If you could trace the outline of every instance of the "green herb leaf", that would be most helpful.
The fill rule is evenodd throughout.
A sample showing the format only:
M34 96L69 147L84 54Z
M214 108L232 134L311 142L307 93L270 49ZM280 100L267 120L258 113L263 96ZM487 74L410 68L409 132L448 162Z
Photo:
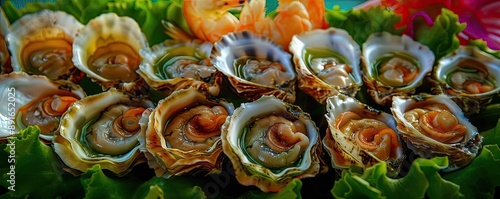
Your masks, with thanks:
M14 197L25 197L29 196L34 198L76 197L79 198L83 195L83 190L79 183L78 179L63 170L57 156L53 151L51 147L46 145L39 140L40 129L35 126L30 126L13 137L6 143L0 145L0 159L6 161L1 161L0 172L2 173L0 185L10 190L5 196ZM13 176L8 173L15 173ZM12 182L7 180L13 179ZM14 183L14 187L10 182Z
M175 176L168 179L156 177L154 177L140 186L135 194L134 198L169 198L175 199L178 198L187 198L191 199L202 198L206 198L205 194L201 188L196 184L196 180L192 178L186 177L179 177Z
M475 46L482 50L483 51L492 55L499 59L500 59L500 50L494 50L489 48L484 40L480 39L476 39L478 40L471 40L469 41L469 45Z
M255 199L279 199L283 198L290 199L300 199L302 198L300 192L302 187L302 183L299 179L295 179L289 183L284 189L279 192L275 193L268 193L257 190L250 191L247 193L239 197L239 198L244 199L242 198Z

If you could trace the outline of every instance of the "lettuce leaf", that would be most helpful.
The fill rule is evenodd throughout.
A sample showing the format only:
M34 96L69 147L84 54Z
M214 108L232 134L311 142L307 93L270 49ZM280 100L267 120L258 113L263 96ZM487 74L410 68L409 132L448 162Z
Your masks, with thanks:
M154 177L148 181L147 181L140 186L134 196L134 198L145 198L149 199L164 198L188 198L193 199L202 198L206 198L205 194L201 188L201 187L196 184L197 181L195 179L187 177L172 177L168 179L156 177Z
M10 190L4 197L21 197L44 198L67 197L76 197L80 198L83 194L83 190L80 185L78 179L63 170L57 156L53 151L51 147L46 145L39 140L40 129L35 126L30 126L16 135L6 143L0 145L0 159L2 159L0 167L0 171L3 175L1 176L0 185ZM14 159L15 164L9 164L7 160ZM10 178L15 181L15 186L9 183ZM9 173L16 173L10 176ZM12 187L15 191L8 188Z
M243 195L238 198L242 199L244 198L255 199L278 199L282 198L291 199L300 199L302 198L300 192L302 187L302 183L299 179L295 179L289 183L284 189L279 192L275 193L268 193L257 190L250 191Z
M400 198L404 196L406 198L423 198L427 196L430 198L462 198L463 196L458 192L459 188L458 186L441 178L439 173L440 169L448 166L448 160L444 157L437 157L430 159L418 158L413 162L409 171L405 177L398 179L394 179L387 177L387 166L385 162L379 163L371 167L367 168L363 174L358 173L352 168L344 170L342 174L342 178L335 183L331 193L336 198Z
M89 169L85 173L81 175L80 179L82 186L85 190L85 198L117 198L115 199L123 198L127 198L134 194L140 184L140 181L132 179L124 178L120 178L114 179L109 177L105 175L101 169L100 165L96 165Z
M500 172L498 172L498 168L500 168L500 149L498 145L485 145L480 153L472 162L472 163L463 169L454 172L449 174L443 175L444 178L460 186L460 192L464 194L468 198L494 198L495 188L500 186Z
M500 145L500 121L499 119L495 128L489 130L482 133L481 134L483 137L483 143L482 143L484 146L489 145Z
M419 42L427 46L434 52L435 56L435 60L439 60L442 57L458 49L460 42L457 36L458 33L465 29L466 25L463 23L459 23L458 16L451 11L447 9L443 8L441 11L441 15L438 16L435 21L433 26L429 26L425 23L420 23L420 25L414 26L415 32L414 39Z
M367 10L356 10L352 9L347 11L342 11L339 6L335 6L331 11L327 9L326 14L326 19L330 27L334 27L343 29L347 31L359 45L362 45L372 33L380 32L384 31L393 34L399 35L403 32L404 28L396 29L394 25L400 21L400 16L395 15L394 12L383 8L382 6L371 7Z
M483 51L494 56L499 59L500 59L500 50L496 50L490 49L485 41L481 39L476 39L478 40L471 40L469 41L469 45L472 45L477 47Z

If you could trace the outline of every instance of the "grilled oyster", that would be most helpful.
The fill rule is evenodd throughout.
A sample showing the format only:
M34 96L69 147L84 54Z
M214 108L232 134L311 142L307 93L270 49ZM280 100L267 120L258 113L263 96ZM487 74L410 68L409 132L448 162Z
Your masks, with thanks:
M153 107L153 103L147 100L136 100L112 87L110 90L96 95L89 96L73 104L68 110L61 120L61 128L59 132L55 134L53 142L53 148L63 162L68 166L67 170L75 174L86 171L94 165L100 164L102 168L110 170L118 175L124 175L131 170L134 165L139 163L145 161L140 150L141 146L138 139L139 137L143 136L146 129L149 117Z
M292 38L289 49L293 55L293 58L298 76L298 87L303 91L317 100L320 104L325 104L328 97L338 93L342 93L353 97L363 84L359 63L360 57L360 49L358 45L345 30L333 28L325 29L319 29L296 35Z
M244 185L254 185L266 192L276 192L281 190L291 181L295 178L303 178L315 176L320 170L320 157L321 152L320 139L317 127L308 114L304 112L297 106L286 103L273 96L263 96L255 101L243 104L237 108L232 116L228 117L222 128L222 144L224 153L228 156L231 161L235 171L237 180Z
M54 80L61 79L67 79L76 82L80 81L82 77L82 73L75 68L72 62L73 53L72 50L72 45L77 32L83 25L71 15L61 11L43 10L39 12L25 15L13 23L9 30L11 31L6 37L12 57L12 66L14 71L23 71L29 74L44 75Z
M423 94L409 97L397 96L393 98L393 104L391 110L398 124L398 129L401 136L409 148L422 157L429 158L437 156L447 156L450 164L445 170L451 171L465 166L473 160L481 147L482 139L478 132L476 127L469 122L458 105L445 95L432 95Z
M222 75L211 63L209 58L212 48L212 44L208 42L202 42L198 40L183 41L181 40L168 40L164 42L156 45L151 48L141 49L140 53L143 59L137 72L145 79L149 86L160 91L168 96L173 91L191 87L207 92L214 96L218 96L220 91L220 86L222 82Z
M481 106L487 105L491 101L492 97L498 94L500 90L500 60L488 54L473 46L460 46L458 50L451 54L439 60L438 64L435 68L433 77L437 83L435 90L436 94L447 94L452 96L455 101L462 109L467 114L479 112Z
M264 95L273 95L282 100L292 103L295 101L295 87L296 75L291 60L291 55L287 53L280 47L275 44L268 38L254 34L248 31L232 33L223 36L222 39L214 44L214 49L211 58L212 62L217 69L226 75L230 83L237 93L251 101L255 100Z
M148 126L145 137L141 142L144 142L144 150L149 163L150 167L154 169L157 176L162 176L166 178L176 175L181 175L190 172L201 172L211 173L220 171L222 160L220 155L222 151L220 134L221 128L227 117L233 113L234 109L233 105L221 99L214 99L201 92L194 88L189 88L176 91L166 98L160 101L150 117Z
M136 21L129 17L124 16L120 17L114 13L105 13L89 21L87 25L80 30L74 41L73 50L73 61L76 67L87 74L92 80L100 84L104 90L114 87L125 92L135 95L147 93L147 86L144 81L136 72L142 59L139 54L140 49L148 47L148 43L146 38Z
M388 174L393 177L399 173L400 167L405 157L400 139L396 127L396 122L391 115L373 108L360 102L354 98L341 94L327 98L327 112L325 116L328 122L327 134L323 140L323 145L331 157L333 167L338 169L347 168L351 165L355 165L365 168L382 161L387 162L388 170Z
M416 88L421 85L425 77L432 69L435 57L432 51L426 46L414 41L408 36L404 35L402 36L392 35L386 32L381 33L375 33L371 35L363 45L362 55L363 71L363 80L371 96L379 105L391 106L391 98L396 95L405 96L413 94Z
M38 125L41 131L40 137L47 142L51 141L55 132L59 131L60 118L74 102L85 97L85 93L81 87L71 82L63 80L52 81L45 76L33 75L29 75L23 72L13 72L0 76L0 91L5 94L0 98L1 105L0 110L0 116L3 121L10 121L15 125L16 129L9 129L10 125L3 125L0 129L0 140L4 140L13 133L16 133L30 125Z

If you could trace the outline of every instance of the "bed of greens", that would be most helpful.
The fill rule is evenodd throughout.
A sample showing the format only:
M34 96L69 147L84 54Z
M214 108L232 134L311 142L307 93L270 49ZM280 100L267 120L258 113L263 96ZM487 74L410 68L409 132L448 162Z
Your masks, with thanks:
M40 130L36 127L30 127L18 133L14 139L0 145L1 198L57 198L239 198L396 198L494 198L496 189L500 186L500 120L500 100L498 96L489 105L482 108L481 112L470 116L469 120L478 127L483 137L483 148L471 164L464 168L453 172L445 173L439 170L448 166L448 157L437 157L430 159L419 158L409 150L400 175L395 179L386 176L387 168L385 163L379 163L365 170L353 167L342 171L335 171L327 161L329 171L312 178L291 181L285 189L277 193L264 193L255 187L246 187L239 184L235 178L229 160L224 160L222 173L205 176L178 176L167 179L156 177L146 163L138 165L126 176L118 177L96 165L80 176L75 176L63 170L63 165L51 147L40 141L38 137ZM150 46L170 38L164 32L163 20L174 24L189 34L189 29L182 15L182 0L161 1L93 0L58 0L52 3L29 3L22 9L17 9L11 1L6 1L2 8L11 24L23 15L46 9L64 11L74 16L83 24L102 13L113 12L121 16L129 16L136 20L148 39ZM395 34L403 34L408 26L396 26L402 18L393 11L379 7L357 10L353 9L345 11L336 6L327 8L326 19L330 26L344 29L350 33L355 41L361 45L371 33L385 31ZM465 29L466 24L459 22L458 17L453 11L443 8L430 25L423 20L412 24L414 39L428 46L436 56L436 60L457 49L460 44L457 34ZM324 119L325 108L297 89L297 105L311 114L324 137L326 126ZM227 82L223 82L223 90L221 96L237 106L244 101L230 91ZM100 87L86 78L80 84L89 96L101 92ZM468 42L499 58L500 52L490 49L482 39ZM356 95L360 101L370 104L374 104L364 90ZM150 97L155 103L166 97L158 92L150 91ZM388 108L374 106L387 112Z

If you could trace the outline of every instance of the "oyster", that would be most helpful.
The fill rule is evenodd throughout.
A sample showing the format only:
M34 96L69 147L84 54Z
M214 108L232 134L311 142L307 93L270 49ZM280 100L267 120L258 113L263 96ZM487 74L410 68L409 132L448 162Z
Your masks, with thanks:
M411 37L404 35L402 36L392 35L386 32L381 33L375 33L371 35L363 45L362 55L363 71L363 80L371 96L379 105L391 106L391 98L396 95L405 96L413 94L416 88L421 85L425 77L432 69L435 57L432 51L426 46L412 40Z
M184 40L169 40L156 45L151 48L141 49L140 53L143 59L137 72L143 77L149 86L162 92L167 95L176 90L192 87L209 93L213 96L218 96L220 91L220 86L222 82L222 75L211 63L209 58L212 48L212 44L208 42L202 42L198 40L182 41Z
M14 71L23 71L29 74L44 75L54 80L59 79L67 79L76 82L80 81L83 74L74 67L72 60L73 54L72 49L72 45L77 32L83 25L71 15L61 11L43 10L39 12L25 15L13 23L9 30L11 31L6 37L12 57L12 66Z
M498 94L500 90L500 60L488 54L473 46L460 46L458 50L451 54L439 60L438 64L434 70L434 78L438 85L434 87L437 94L443 93L453 96L456 103L462 108L465 113L478 113L481 107L488 104L491 101L492 97Z
M60 158L69 168L65 168L70 172L74 174L87 171L86 170L99 163L103 169L108 169L120 176L125 174L131 170L133 166L145 160L140 150L141 146L138 139L139 137L143 136L147 126L149 115L152 111L153 103L147 100L136 100L112 87L111 89L105 92L87 97L73 104L68 110L61 120L61 128L59 132L55 134L53 142L53 148Z
M390 114L377 110L360 102L354 98L339 94L328 98L326 102L327 112L325 116L328 122L328 126L325 138L323 140L323 145L331 157L333 167L338 169L347 168L351 165L355 165L365 168L369 167L381 161L386 161L388 168L388 175L394 177L398 174L405 157L399 134L397 133L396 122Z
M298 76L298 87L303 91L317 100L320 104L325 104L328 97L338 93L342 93L353 97L363 84L359 63L360 57L360 49L358 45L345 30L333 28L325 29L318 29L300 34L293 37L289 48L292 54Z
M401 136L409 148L422 157L429 158L437 156L447 156L450 164L445 170L450 171L463 167L470 163L477 154L481 147L482 138L478 132L476 127L469 122L458 105L445 95L432 95L423 94L409 97L401 96L393 97L393 104L391 110L398 124L398 129Z
M12 72L10 61L11 63L10 54L8 50L7 45L5 38L9 31L9 27L10 25L8 20L2 8L0 8L0 67L1 69L0 74L2 74Z
M292 103L295 101L295 87L296 75L291 60L291 55L287 53L280 47L275 44L268 38L253 33L248 31L232 33L223 36L222 39L214 44L214 49L211 58L212 62L217 69L226 75L230 83L237 93L251 101L255 100L264 95L273 95L282 100Z
M15 129L10 129L12 125L3 125L0 129L0 140L4 140L9 136L20 131L28 126L35 125L39 126L41 132L39 137L48 142L52 140L54 133L58 131L61 117L74 102L85 97L85 93L81 87L71 82L63 80L52 81L45 76L33 75L29 75L23 72L14 72L0 76L0 91L5 94L0 98L1 105L0 110L0 116L3 120L15 125Z
M214 99L201 92L194 88L189 88L176 91L166 98L160 101L158 105L150 117L146 134L144 139L144 148L150 167L154 169L157 176L162 176L166 178L176 175L181 175L192 171L197 172L203 171L209 173L220 171L222 160L220 155L222 151L220 133L220 129L226 118L233 113L234 109L233 105L221 99Z
M148 47L147 39L134 19L124 16L120 17L114 13L105 13L89 21L87 25L83 28L75 38L73 49L73 61L76 67L87 74L92 80L100 84L104 90L113 87L136 96L147 92L147 85L136 72L142 59L139 54L140 49Z
M286 103L273 96L263 96L257 100L244 104L237 108L232 116L228 117L222 128L222 144L224 153L229 157L235 170L236 178L242 185L255 185L265 192L277 192L281 190L291 181L295 178L313 177L321 170L320 157L321 153L320 138L317 127L308 114L304 112L297 106Z

